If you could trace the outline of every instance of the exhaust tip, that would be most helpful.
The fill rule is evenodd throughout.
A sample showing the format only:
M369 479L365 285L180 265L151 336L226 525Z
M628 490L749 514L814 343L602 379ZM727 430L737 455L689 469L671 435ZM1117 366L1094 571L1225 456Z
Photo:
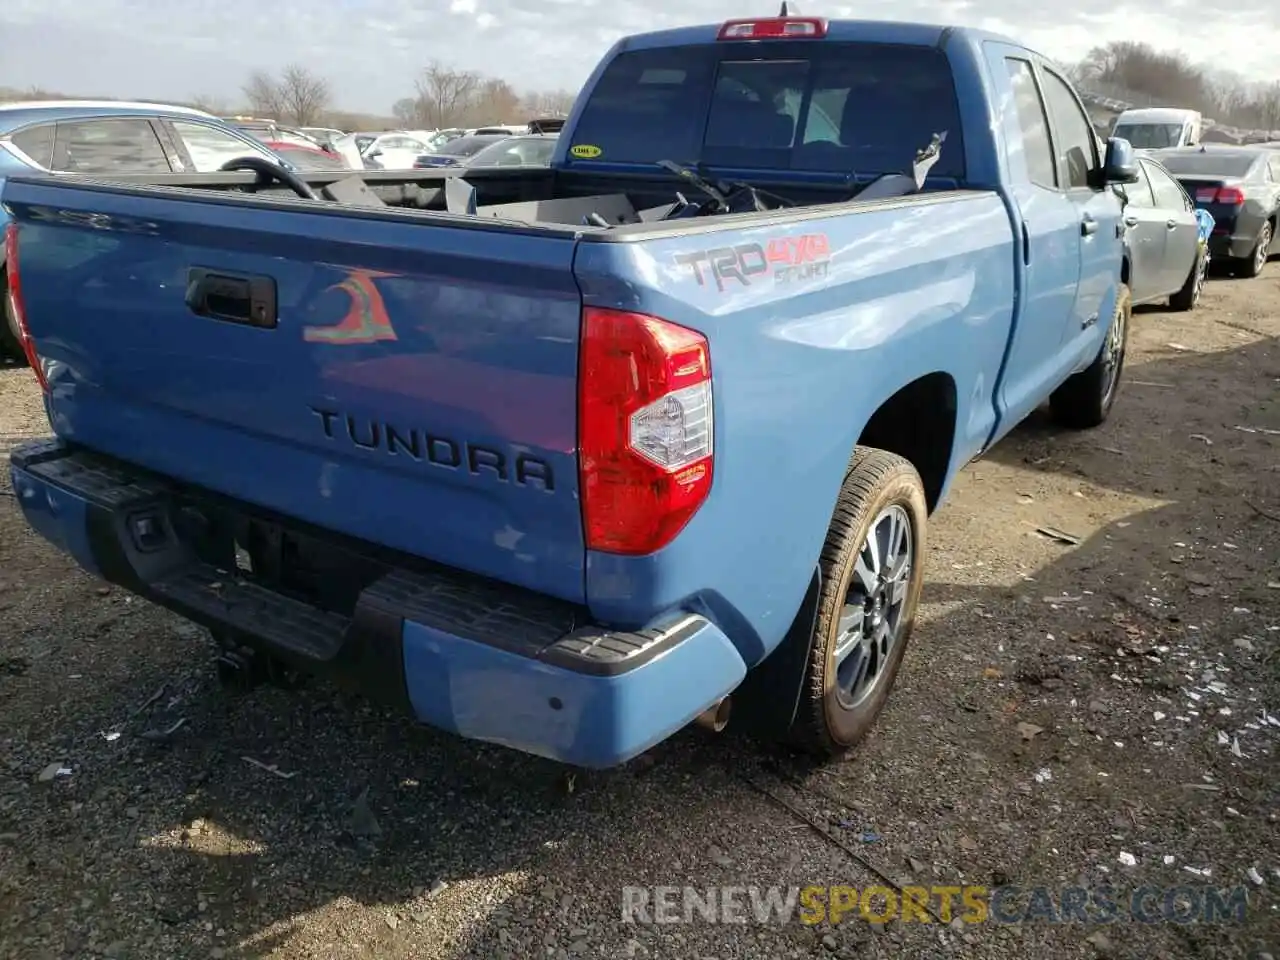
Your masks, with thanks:
M727 727L731 712L731 700L726 696L701 713L695 720L696 724L715 733L720 733Z

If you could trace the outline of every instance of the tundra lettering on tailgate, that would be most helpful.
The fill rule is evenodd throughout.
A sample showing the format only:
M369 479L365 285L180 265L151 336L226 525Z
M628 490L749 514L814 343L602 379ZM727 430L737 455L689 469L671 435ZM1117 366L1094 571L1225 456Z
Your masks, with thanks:
M555 490L552 468L546 461L523 452L505 451L478 444L457 440L413 427L398 427L389 423L311 406L310 410L319 418L324 434L328 439L339 442L346 441L360 449L379 452L450 470L463 470L474 476L485 476L522 486L532 486L550 492Z
M688 268L699 286L706 286L708 273L719 292L724 292L729 281L733 281L745 287L751 285L753 279L771 275L775 283L780 285L824 278L827 274L830 260L830 246L826 234L804 234L773 239L763 242L753 242L676 254L673 259L677 266Z

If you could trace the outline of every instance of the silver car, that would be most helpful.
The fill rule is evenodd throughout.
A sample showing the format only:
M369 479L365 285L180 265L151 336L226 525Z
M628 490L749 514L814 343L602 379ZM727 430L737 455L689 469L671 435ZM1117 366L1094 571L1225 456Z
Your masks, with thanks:
M1124 221L1130 264L1129 284L1134 305L1168 299L1171 309L1193 310L1200 300L1208 267L1208 248L1201 240L1194 203L1181 185L1158 161L1144 155L1139 162L1140 181L1120 187L1124 200Z

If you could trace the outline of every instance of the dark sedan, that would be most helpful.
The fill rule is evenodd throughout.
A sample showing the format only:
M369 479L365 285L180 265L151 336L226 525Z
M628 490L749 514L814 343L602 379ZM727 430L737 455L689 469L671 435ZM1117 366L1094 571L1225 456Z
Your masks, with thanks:
M1280 254L1280 151L1266 147L1205 145L1201 146L1149 151L1151 155L1178 179L1197 205L1213 216L1215 225L1210 241L1210 250L1215 262L1227 262L1238 274L1256 278L1262 271L1269 256Z
M417 168L451 167L465 165L469 159L488 146L511 138L511 133L462 137L449 141L432 153L419 156L413 165Z

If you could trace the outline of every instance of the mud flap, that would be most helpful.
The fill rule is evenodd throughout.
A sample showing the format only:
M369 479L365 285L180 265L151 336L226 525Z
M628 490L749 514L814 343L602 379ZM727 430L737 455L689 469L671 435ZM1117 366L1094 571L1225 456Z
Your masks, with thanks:
M814 632L821 589L821 571L816 565L811 581L796 616L783 640L763 661L749 671L742 683L734 693L731 720L726 732L766 740L781 740L786 738L794 722L807 670Z

